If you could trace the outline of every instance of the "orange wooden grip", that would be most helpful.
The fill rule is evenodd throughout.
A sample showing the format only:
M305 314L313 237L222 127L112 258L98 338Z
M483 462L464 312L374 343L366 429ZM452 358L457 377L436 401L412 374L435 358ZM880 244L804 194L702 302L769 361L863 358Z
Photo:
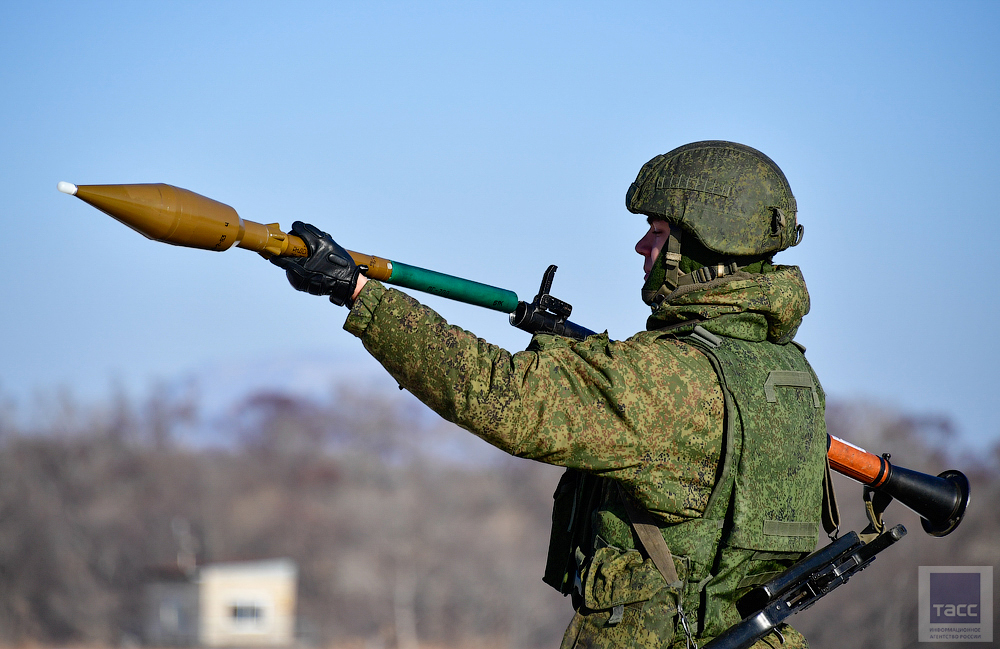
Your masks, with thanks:
M880 487L889 476L889 466L887 461L858 447L848 443L834 436L829 435L830 445L828 451L828 457L831 468L840 473L871 487Z

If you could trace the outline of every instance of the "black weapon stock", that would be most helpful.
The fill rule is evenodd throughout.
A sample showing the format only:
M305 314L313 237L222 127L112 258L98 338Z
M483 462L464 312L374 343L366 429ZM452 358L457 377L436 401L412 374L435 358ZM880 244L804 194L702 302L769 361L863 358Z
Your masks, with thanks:
M868 566L877 554L903 537L907 532L902 525L897 525L866 543L862 542L857 533L852 531L796 563L776 578L756 588L738 601L737 607L744 619L707 644L702 649L745 649L767 634L788 617L808 607L837 587L847 582L852 575Z

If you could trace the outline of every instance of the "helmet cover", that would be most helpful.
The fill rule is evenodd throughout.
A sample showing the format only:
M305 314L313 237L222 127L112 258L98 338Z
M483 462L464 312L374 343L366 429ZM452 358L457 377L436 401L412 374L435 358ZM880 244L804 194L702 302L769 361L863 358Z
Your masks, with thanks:
M685 145L652 159L644 165L626 194L626 207L631 212L666 221L694 237L708 250L724 255L738 257L757 257L766 256L795 245L801 240L802 228L796 222L796 202L786 178L778 166L764 154L748 146L726 141L703 141Z

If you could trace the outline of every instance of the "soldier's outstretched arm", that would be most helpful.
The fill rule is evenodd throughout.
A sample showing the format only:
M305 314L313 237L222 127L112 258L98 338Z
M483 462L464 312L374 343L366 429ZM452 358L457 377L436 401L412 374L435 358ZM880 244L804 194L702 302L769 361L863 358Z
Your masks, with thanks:
M722 395L707 360L694 349L677 343L656 341L654 336L620 342L610 341L606 335L592 336L583 342L549 335L536 336L527 351L511 353L443 320L437 313L401 292L371 281L360 294L344 328L359 337L368 350L400 384L441 415L511 454L565 466L602 471L634 466L636 456L662 454L664 446L674 445L662 436L681 435L693 428L710 425L712 415L702 397L713 396L721 413ZM660 345L673 345L672 353L663 354Z
M582 341L547 335L536 336L528 350L513 354L445 321L439 314L404 293L372 280L360 285L348 254L337 257L339 246L324 233L301 223L292 228L316 251L289 271L289 280L297 289L324 295L328 289L342 291L338 298L346 302L357 296L344 328L355 335L398 382L439 414L508 453L549 463L595 471L613 471L635 466L636 457L664 456L664 447L677 446L663 436L699 437L715 418L706 403L722 408L721 392L706 358L690 347L649 333L616 343L603 334Z

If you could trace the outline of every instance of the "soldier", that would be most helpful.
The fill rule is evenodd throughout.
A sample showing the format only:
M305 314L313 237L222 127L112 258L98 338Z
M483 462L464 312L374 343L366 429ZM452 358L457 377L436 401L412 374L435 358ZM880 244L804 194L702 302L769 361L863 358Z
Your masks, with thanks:
M771 256L801 240L794 198L783 172L768 157L745 145L711 140L682 146L645 164L625 196L628 211L646 216L650 228L635 247L644 258L643 300L653 308L645 330L624 341L611 341L605 333L577 341L551 335L535 335L526 351L510 353L450 324L408 295L365 278L341 246L312 226L296 222L291 232L305 239L311 254L306 258L275 257L294 287L352 307L345 326L401 385L442 416L508 453L568 468L555 493L552 533L544 581L572 598L576 613L564 637L562 647L685 647L706 642L740 620L735 600L816 548L826 453L823 390L793 338L810 301L798 267L773 265ZM807 647L801 634L784 625L754 646Z

